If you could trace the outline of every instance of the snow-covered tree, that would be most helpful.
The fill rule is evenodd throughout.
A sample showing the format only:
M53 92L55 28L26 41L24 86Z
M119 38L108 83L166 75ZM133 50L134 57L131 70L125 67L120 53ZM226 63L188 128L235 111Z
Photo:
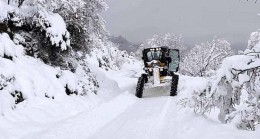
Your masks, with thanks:
M98 38L103 39L107 33L104 25L104 21L100 15L102 11L107 9L106 3L102 0L75 0L77 1L61 0L50 1L44 0L25 0L21 1L15 0L11 0L9 5L14 5L20 7L20 11L15 10L15 12L9 14L12 19L5 18L7 22L11 21L14 23L16 22L23 25L18 29L16 25L11 25L15 27L15 30L8 34L14 35L16 33L20 34L20 38L24 37L26 47L31 54L31 55L42 58L46 62L58 66L62 66L54 63L65 63L60 61L64 56L68 55L70 50L64 51L60 51L57 49L48 49L46 53L52 53L47 55L37 53L51 47L45 47L53 45L54 40L59 43L61 40L61 46L62 50L65 48L63 41L65 41L66 45L75 52L80 51L85 53L90 51L91 47L95 47L96 42L93 42ZM49 35L50 31L61 31L60 30L62 26L59 26L54 26L65 22L65 33L60 32L59 39L51 39L57 34ZM51 62L56 59L61 62ZM13 19L18 20L14 22L11 20ZM22 34L20 30L25 30ZM34 42L42 42L36 44L36 46ZM11 27L8 23L7 28ZM50 56L54 56L54 58L50 58ZM55 15L56 20L53 20ZM59 15L63 18L58 18ZM55 30L52 28L56 28ZM60 45L56 43L56 45Z
M15 4L19 7L22 6L22 5L25 0L7 0L8 4Z
M179 49L182 57L183 53L183 52L186 48L184 44L183 38L182 35L176 36L177 35L170 33L166 33L168 34L160 35L152 35L154 36L150 39L148 39L143 43L141 44L136 53L137 56L141 58L142 50L146 48L156 47L167 46L171 49Z
M68 96L84 96L96 93L100 85L91 69L89 65L94 69L100 67L107 70L112 69L117 69L126 62L131 63L133 58L124 51L120 51L117 47L106 38L107 33L105 29L104 21L100 15L101 11L105 10L107 6L104 0L77 0L73 1L67 0L57 0L53 1L43 0L0 0L0 72L0 116L6 116L8 112L14 110L19 103L32 99L36 97L47 99L51 99L50 101L60 100Z
M234 118L238 128L249 130L255 130L256 126L260 123L260 73L260 61L259 57L260 49L260 45L258 41L260 39L256 32L253 32L249 40L249 47L245 50L243 55L235 55L224 59L220 68L216 73L216 75L212 77L208 80L208 84L202 92L194 91L188 102L196 111L203 114L210 111L214 108L220 109L218 117L222 123L227 123L232 122Z
M104 45L106 33L103 19L99 15L101 11L106 9L107 6L103 0L78 0L74 1L64 0L49 1L45 0L22 0L24 1L14 0L7 1L5 0L0 0L0 7L1 11L0 18L0 33L4 32L8 34L13 42L17 45L23 45L26 54L35 58L40 58L45 63L49 65L61 68L63 70L69 70L81 78L77 79L78 87L83 89L83 91L79 91L75 94L86 94L90 92L95 92L98 86L98 84L95 78L90 72L90 70L87 65L86 54L87 50L100 44L97 40L103 43ZM68 93L68 90L75 92L70 86L64 86ZM6 58L12 59L12 57L5 55Z
M208 76L212 74L218 68L224 58L225 58L232 55L233 53L230 46L230 43L223 39L218 39L214 38L211 42L202 43L197 45L193 48L184 56L184 60L180 63L181 65L181 72L188 75L193 76Z
M89 47L93 46L93 42L95 39L95 37L102 38L106 36L107 34L105 27L103 18L100 15L101 12L107 9L107 6L104 0L77 0L73 1L67 0L58 0L54 1L40 0L42 1L36 0L31 0L33 1L28 1L24 4L31 5L38 7L43 7L49 11L53 12L58 13L62 16L66 23L68 29L71 34L72 34L71 39L71 44L73 49L88 51L90 49Z
M184 48L183 39L181 35L177 36L173 34L169 33L162 35L153 35L153 37L152 38L147 40L147 41L143 43L143 46L146 48L150 47L154 47L167 46L172 49L186 49Z
M245 0L248 1L253 1L255 3L259 2L257 1L259 0Z

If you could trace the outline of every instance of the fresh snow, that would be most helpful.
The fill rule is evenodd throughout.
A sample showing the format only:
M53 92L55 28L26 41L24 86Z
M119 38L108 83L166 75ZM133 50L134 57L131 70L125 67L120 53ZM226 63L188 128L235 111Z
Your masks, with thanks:
M204 115L194 113L194 99L201 99L198 97L209 89L219 91L214 95L226 96L230 88L218 87L224 76L227 81L233 80L234 73L260 66L259 54L260 48L258 31L251 34L248 48L243 55L238 55L226 58L219 70L210 74L216 74L213 78L214 82L209 82L213 79L197 77L192 77L180 75L178 87L178 97L169 97L170 86L145 89L143 98L139 99L134 95L138 78L143 72L143 63L128 55L125 51L121 51L107 40L99 38L94 30L96 26L90 24L88 28L90 32L89 36L93 46L88 55L77 68L74 74L70 71L47 65L38 59L25 55L24 47L18 44L26 41L20 34L14 34L13 42L6 33L0 33L0 139L115 139L194 139L217 139L221 138L234 139L257 139L260 135L259 127L253 132L237 129L237 122L243 118L242 112L249 107L242 103L248 99L243 100L241 104L235 107L239 110L229 115L239 115L230 124L222 124L217 117L221 110L217 107ZM90 7L86 9L85 2L75 2L60 0L50 3L46 0L32 1L25 1L28 5L17 8L16 1L11 0L11 4L7 5L7 0L0 0L0 21L8 19L8 12L16 11L20 17L13 17L14 21L27 17L32 17L33 23L45 31L46 35L55 46L65 50L70 47L70 35L66 28L66 23L60 14L50 12L47 7L56 9L61 2L74 13L78 10L82 15L81 10L93 13L106 7L103 0L89 1ZM146 42L147 46L157 47L165 44L156 44L157 39L164 40L167 45L179 43L180 50L184 50L182 37L167 33L164 37L155 36ZM231 82L233 86L242 85L249 81L251 77L247 73L242 73L237 76L238 81ZM246 115L247 120L254 120L253 115ZM98 13L92 18L99 22L99 17ZM24 100L17 101L20 92ZM37 11L39 4L45 8ZM99 29L104 30L103 22ZM138 50L140 56L143 47ZM91 6L102 6L96 9ZM216 54L212 58L216 58L220 54ZM78 52L79 57L84 53ZM67 95L68 90L73 93ZM188 104L191 107L182 107ZM27 6L34 5L34 8ZM194 57L190 58L194 61Z
M76 91L80 94L83 93L82 89L78 84L79 80L83 77L80 77L67 70L63 70L49 66L45 64L41 61L31 57L24 55L22 46L14 44L14 42L12 42L7 34L0 34L0 43L1 47L0 52L0 81L1 85L0 96L0 115L2 116L9 117L10 113L16 112L16 107L23 105L27 106L26 103L31 100L39 98L45 98L52 99L57 102L65 100L68 96L65 91L65 86L72 91ZM22 92L23 97L26 101L21 104L15 105L15 98L10 95L16 92ZM90 84L88 89L91 90L91 86ZM5 58L4 56L12 58Z
M202 84L206 85L206 81L202 78L195 78L183 76L180 77L179 91L179 95L175 97L170 97L168 92L170 87L145 90L143 99L139 99L134 96L135 89L135 85L141 69L140 67L141 63L131 64L127 64L123 65L121 70L117 71L106 71L99 68L95 68L95 72L99 74L97 77L102 83L97 97L90 96L86 98L68 97L58 102L54 102L48 99L32 99L24 104L18 105L19 107L11 113L9 117L0 117L0 139L14 139L18 138L27 139L69 139L73 138L78 139L105 139L109 138L118 139L131 139L135 138L150 139L170 139L174 138L179 139L197 138L202 139L217 139L221 138L236 139L245 139L243 138L257 139L260 135L259 128L254 132L239 130L232 124L221 124L216 117L218 110L213 111L209 114L202 116L196 114L188 108L181 108L178 104L181 98L185 98L191 91L203 89ZM107 99L99 99L102 98L107 98L106 93L114 94Z
M8 11L11 11L15 9L11 6L6 4L7 3L1 0L0 1L0 12L1 10L0 15L0 21L5 19L6 17L7 19L7 15Z
M111 101L106 103L104 103L99 106L93 110L87 111L82 112L75 116L61 121L49 129L34 133L24 137L24 139L42 139L51 138L55 139L59 138L66 139L70 139L74 138L81 139L85 139L97 132L101 128L107 124L112 121L122 113L130 106L135 103L137 99L133 96L129 94L125 93L118 96Z
M46 11L39 11L39 19L35 19L37 22L38 20L38 26L44 27L43 28L45 31L46 29L46 37L49 37L52 44L53 45L60 47L62 50L66 50L68 45L69 47L70 45L70 40L65 41L63 38L69 39L70 34L69 33L66 28L66 25L63 19L60 15L56 13L57 14L51 14Z

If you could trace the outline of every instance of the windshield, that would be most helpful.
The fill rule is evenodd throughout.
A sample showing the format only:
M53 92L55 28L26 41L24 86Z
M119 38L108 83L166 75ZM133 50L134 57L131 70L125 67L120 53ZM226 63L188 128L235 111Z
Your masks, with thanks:
M162 52L160 51L150 51L147 53L147 57L148 61L156 60L160 60L162 55Z
M179 51L174 50L170 50L170 54L169 54L171 58L172 59L170 65L169 63L169 67L170 71L177 72L178 70L180 58L179 60Z

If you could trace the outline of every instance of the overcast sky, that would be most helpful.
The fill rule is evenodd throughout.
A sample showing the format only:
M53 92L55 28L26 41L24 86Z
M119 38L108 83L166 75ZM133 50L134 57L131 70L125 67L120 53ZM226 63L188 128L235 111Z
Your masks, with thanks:
M107 28L112 35L121 35L125 37L129 40L137 43L142 42L146 39L150 38L154 34L162 34L167 33L182 34L186 43L191 46L197 43L212 39L214 35L226 39L233 44L232 47L240 47L246 44L250 33L260 28L260 18L257 13L260 13L260 2L256 3L252 2L246 2L243 0L106 0L110 8L102 14L106 22Z

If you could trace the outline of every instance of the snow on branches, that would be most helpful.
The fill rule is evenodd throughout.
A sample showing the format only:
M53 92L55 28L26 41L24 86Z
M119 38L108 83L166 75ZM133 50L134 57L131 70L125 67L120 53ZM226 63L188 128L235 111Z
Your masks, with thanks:
M162 35L153 35L153 37L142 44L145 48L154 47L167 46L172 49L178 49L182 50L185 49L183 42L183 39L181 35L177 36L173 34L169 33Z
M166 33L168 34L160 35L152 35L154 36L150 39L148 39L143 43L141 45L136 52L137 56L141 57L142 51L143 49L147 48L156 47L167 46L171 49L179 49L181 53L181 57L182 56L182 52L187 48L184 45L183 37L181 35L177 36L176 35L171 33Z
M80 67L87 62L85 62L76 69L75 74L68 70L62 70L57 67L52 67L43 63L38 59L32 57L26 56L23 52L24 48L20 45L16 45L10 38L7 33L0 33L0 74L0 116L8 114L10 110L15 109L17 103L37 97L52 99L54 100L63 98L67 96L76 95L84 96L90 93L96 92L98 84L95 78L88 70L86 66Z
M258 41L258 33L252 33L249 42L249 47L245 51L243 55L236 55L225 58L224 59L220 67L217 71L215 75L208 79L207 85L203 91L198 92L194 91L187 101L192 108L198 112L204 114L207 112L211 111L211 109L216 107L220 110L218 116L219 120L223 123L235 122L238 128L249 130L255 130L256 126L260 123L260 64L259 54L260 50L260 45Z
M40 27L43 32L45 32L45 36L50 39L52 45L59 47L63 50L66 50L69 45L70 47L70 35L66 28L66 25L63 19L59 14L55 14L49 13L47 11L41 10L43 11L39 11L33 18L33 23L34 23L36 28L39 27Z
M20 56L24 54L24 51L22 46L20 45L14 45L13 41L9 39L9 38L8 34L3 33L5 34L0 34L0 57L6 58L12 60L15 58Z
M69 45L70 47L70 35L66 28L66 25L62 17L58 14L53 13L44 9L44 8L41 9L33 7L27 6L19 8L18 8L14 6L7 5L5 2L1 1L1 13L0 17L1 21L0 24L2 27L7 29L0 29L1 32L5 32L9 34L12 40L15 34L24 34L20 32L37 32L42 35L50 41L52 46L55 46L61 48L62 50L66 50ZM2 10L2 5L3 7L4 10Z
M260 47L259 43L260 39L260 32L258 31L254 32L252 32L248 41L248 45L246 50L244 52L245 55L252 55L257 57L260 58Z
M0 74L0 102L0 114L6 114L2 108L4 107L10 109L14 108L16 101L18 103L36 96L53 99L70 95L80 95L84 96L93 93L97 93L98 83L95 74L90 71L87 61L91 63L86 55L88 54L82 49L89 49L98 45L97 49L102 53L101 48L107 40L102 39L106 34L105 28L103 20L99 14L107 7L103 0L75 0L77 1L61 0L50 1L44 0L25 0L21 1L15 0L0 0ZM106 59L107 55L103 54L101 59ZM109 50L111 45L104 49ZM82 40L87 43L81 43ZM3 104L10 106L3 106Z
M223 59L233 54L232 49L231 51L230 43L225 40L221 39L215 39L215 38L210 42L202 43L197 45L193 48L185 55L184 60L181 64L181 72L184 74L192 76L200 76L200 77L212 75L217 68L218 68L221 63Z

